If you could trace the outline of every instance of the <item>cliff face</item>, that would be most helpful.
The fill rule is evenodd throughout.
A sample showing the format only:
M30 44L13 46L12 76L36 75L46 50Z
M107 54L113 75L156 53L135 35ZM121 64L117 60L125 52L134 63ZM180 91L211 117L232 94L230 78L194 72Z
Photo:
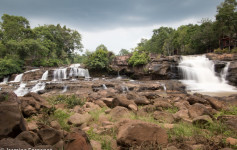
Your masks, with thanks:
M158 57L154 54L150 55L151 62L146 65L133 67L128 65L128 60L131 56L118 56L116 57L111 65L112 71L116 73L119 72L121 76L122 74L126 75L135 79L150 80L161 80L178 79L182 79L182 75L179 71L178 66L181 56L175 55L177 56ZM224 67L226 66L227 62L230 62L227 78L230 84L237 86L237 55L235 54L221 54L207 53L206 57L214 61L215 65L215 70L217 74L220 74Z
M154 55L150 55L151 62L146 65L144 65L133 67L128 65L128 58L129 60L130 56L117 56L114 60L110 67L111 67L113 71L119 72L120 74L124 74L129 76L135 79L139 79L156 80L178 79L180 79L177 66L178 66L178 62L180 58L180 56L171 56L159 58L156 55L152 54Z

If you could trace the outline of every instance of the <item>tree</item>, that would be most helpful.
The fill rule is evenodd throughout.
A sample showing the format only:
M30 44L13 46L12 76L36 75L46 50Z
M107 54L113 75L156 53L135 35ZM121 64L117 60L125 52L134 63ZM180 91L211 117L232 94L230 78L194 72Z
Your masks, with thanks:
M221 36L228 36L229 38L229 44L231 41L231 40L233 37L236 38L237 30L237 10L236 8L237 4L236 0L225 0L224 2L220 4L217 8L217 13L216 18L217 24L221 33ZM230 49L230 45L229 46L229 51Z
M125 49L121 49L119 52L119 56L129 55L130 54L129 50Z
M135 50L133 53L133 54L130 58L128 62L129 65L135 66L144 65L148 63L149 62L149 58L147 52Z

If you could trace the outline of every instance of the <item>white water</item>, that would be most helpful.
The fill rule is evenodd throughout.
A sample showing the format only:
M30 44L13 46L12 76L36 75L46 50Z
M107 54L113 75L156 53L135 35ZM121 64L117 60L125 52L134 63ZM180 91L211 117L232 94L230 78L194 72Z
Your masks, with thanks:
M81 77L90 78L89 72L88 69L79 68L75 67L71 67L69 75L71 77Z
M15 81L10 81L13 82L21 82L22 80L23 73L18 75L17 75L14 80Z
M45 71L41 78L41 80L47 80L48 78L48 71L49 70Z
M67 68L58 68L60 69L55 69L53 74L54 76L53 81L61 81L63 79L67 79Z
M213 92L211 93L218 92L237 92L236 88L232 86L227 84L227 82L225 78L227 74L228 70L228 63L227 65L223 70L222 77L220 77L216 76L214 69L214 63L207 58L203 55L204 56L182 56L182 60L179 64L179 68L182 72L184 80L181 81L186 85L187 90L189 90L193 92Z
M3 82L0 83L1 84L7 84L9 77L4 77Z
M43 81L42 83L40 82L36 84L31 90L31 92L37 93L37 92L45 89L45 84Z
M18 96L22 96L26 95L29 91L29 90L30 89L26 88L26 84L25 83L21 83L19 88L13 92Z
M104 90L108 89L106 85L104 83L103 85L103 89L106 89Z
M231 62L227 62L226 66L224 68L221 73L221 77L222 81L223 82L227 83L226 78L226 77L228 74L228 70L230 63Z
M64 87L61 93L65 93L67 90L68 86L67 85L65 86Z
M29 70L23 73L25 73L34 72L38 70L41 70L39 69L32 69L34 70Z

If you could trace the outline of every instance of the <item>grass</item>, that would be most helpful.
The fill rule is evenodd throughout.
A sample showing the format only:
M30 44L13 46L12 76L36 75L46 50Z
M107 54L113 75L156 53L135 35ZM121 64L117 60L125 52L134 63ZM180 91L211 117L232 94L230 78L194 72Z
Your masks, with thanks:
M91 116L93 121L98 122L100 115L105 114L105 110L108 108L102 107L104 108L94 110L89 112L89 113Z
M81 106L85 104L86 100L84 99L79 98L79 97L74 94L75 95L59 95L50 97L48 100L52 105L60 104L61 103L66 104L68 108L73 108L74 106L79 105Z
M174 107L170 107L164 110L165 111L170 113L173 114L179 111L178 107L172 106Z
M237 106L235 106L228 108L229 109L219 111L218 113L213 116L216 118L220 117L218 116L231 115L237 115Z
M149 113L145 116L139 116L133 113L130 113L129 118L133 120L140 120L146 122L158 124L160 123L156 120L154 118L152 113Z
M67 124L67 121L72 114L73 113L70 113L64 110L59 109L57 110L56 110L52 116L52 117L55 121L56 119L59 124L60 124L61 128L67 131L71 130L70 129L70 125Z

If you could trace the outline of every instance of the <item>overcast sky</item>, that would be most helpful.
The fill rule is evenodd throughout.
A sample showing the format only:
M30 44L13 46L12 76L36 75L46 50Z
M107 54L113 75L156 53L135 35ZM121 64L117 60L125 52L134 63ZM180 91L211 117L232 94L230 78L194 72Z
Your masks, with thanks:
M127 49L134 48L141 38L150 38L152 34L153 29L163 26L167 26L177 28L178 26L191 23L196 24L203 18L215 19L216 7L224 0L0 0L0 15L6 13L12 15L24 16L30 21L31 27L35 27L39 25L50 24L58 24L65 25L70 28L76 29L82 36L82 44L84 45L84 49L94 50L98 45L103 44L109 49L117 53L123 48Z

